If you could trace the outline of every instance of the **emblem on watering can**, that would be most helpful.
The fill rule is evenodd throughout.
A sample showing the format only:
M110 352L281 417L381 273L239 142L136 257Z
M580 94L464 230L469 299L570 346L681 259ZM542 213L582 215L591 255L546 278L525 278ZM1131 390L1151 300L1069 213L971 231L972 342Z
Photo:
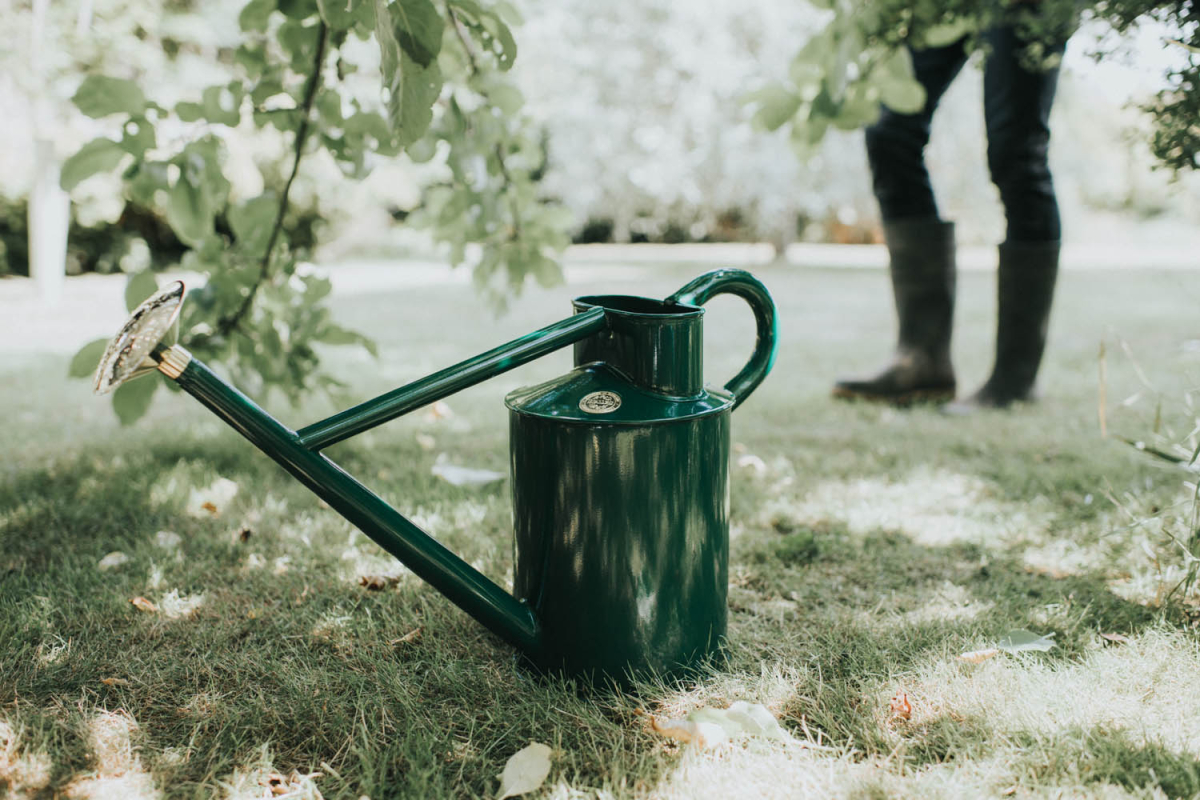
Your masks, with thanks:
M637 673L677 674L693 668L718 650L727 626L730 414L769 374L776 351L776 309L766 289L755 277L741 270L716 270L698 278L664 301L623 295L577 297L571 317L298 430L285 427L177 344L168 344L183 297L183 283L172 283L138 308L111 343L96 371L96 390L103 393L147 371L158 370L214 412L424 580L511 644L537 669L620 680ZM326 447L570 344L574 346L574 369L559 378L508 394L514 527L514 583L512 595L456 556L320 452ZM757 340L748 364L720 390L703 381L703 304L723 292L748 301L756 318Z

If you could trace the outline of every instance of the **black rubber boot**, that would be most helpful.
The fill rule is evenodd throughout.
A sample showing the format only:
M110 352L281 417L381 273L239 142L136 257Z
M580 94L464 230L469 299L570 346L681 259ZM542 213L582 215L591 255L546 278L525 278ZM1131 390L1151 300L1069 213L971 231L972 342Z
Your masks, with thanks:
M949 404L943 409L950 414L966 414L981 409L1005 408L1016 402L1034 400L1034 387L1046 343L1048 324L1058 269L1060 242L1005 243L999 247L997 336L995 361L991 376L977 392L966 399Z
M886 223L885 235L890 257L890 272L899 323L898 343L892 361L879 373L870 378L838 380L833 391L834 398L859 399L902 405L918 402L940 402L954 398L956 384L950 357L950 348L956 281L954 223L928 218Z

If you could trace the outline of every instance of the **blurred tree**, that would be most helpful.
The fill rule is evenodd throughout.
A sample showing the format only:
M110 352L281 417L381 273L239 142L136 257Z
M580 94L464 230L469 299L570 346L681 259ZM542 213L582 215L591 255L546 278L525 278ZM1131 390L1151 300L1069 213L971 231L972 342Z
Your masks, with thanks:
M900 112L914 113L923 107L925 99L923 87L913 77L911 60L905 45L917 48L949 44L965 36L972 47L979 44L978 32L998 23L1016 24L1030 43L1026 54L1031 63L1045 63L1044 43L1065 37L1084 17L1095 18L1122 34L1143 19L1154 19L1179 35L1164 46L1179 47L1184 59L1164 76L1165 87L1145 109L1154 116L1153 153L1162 163L1175 170L1200 168L1200 5L1192 0L1150 1L1140 0L1004 0L999 3L981 0L925 0L915 3L899 0L809 0L815 7L830 12L825 28L807 41L792 61L788 80L771 83L752 95L756 123L769 130L788 128L793 148L803 160L811 155L830 127L851 130L871 124L878 116L881 102Z
M453 264L465 262L468 244L482 246L473 274L478 288L498 306L530 277L547 286L561 280L556 255L568 242L569 213L538 198L534 178L543 158L537 133L522 112L523 97L505 76L518 52L509 27L517 13L503 1L487 7L471 0L251 0L239 10L237 44L225 53L230 75L169 108L146 95L144 76L88 75L73 96L74 105L87 117L116 120L120 133L90 140L63 164L62 184L68 191L93 174L120 169L126 198L160 211L180 240L190 246L181 266L203 276L181 318L180 342L206 359L221 363L251 393L277 387L295 402L309 389L340 385L320 369L316 343L375 347L367 338L334 323L322 302L331 289L328 281L301 266L315 242L290 224L292 188L304 162L320 154L349 178L363 178L376 158L405 155L415 163L437 163L442 175L407 222L429 229L435 240L449 244ZM246 197L245 162L230 164L226 136L236 129L275 129L290 139L289 154L282 164L261 167L260 192ZM114 394L114 406L123 422L143 414L159 381L129 383ZM131 308L155 290L154 275L145 270L130 277L126 298ZM93 341L72 361L72 375L88 375L103 345ZM356 81L358 72L376 78Z

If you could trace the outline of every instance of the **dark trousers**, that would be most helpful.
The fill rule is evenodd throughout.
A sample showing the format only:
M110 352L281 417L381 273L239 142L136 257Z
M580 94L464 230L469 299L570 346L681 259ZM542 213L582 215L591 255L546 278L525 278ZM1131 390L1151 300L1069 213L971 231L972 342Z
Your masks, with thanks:
M1008 242L1047 242L1061 238L1060 218L1047 158L1050 132L1048 123L1059 70L1031 70L1021 66L1020 55L1025 46L1012 27L994 28L983 35L989 48L984 67L984 110L988 145L987 156L991 177L998 189L1006 212ZM927 91L925 110L915 114L899 114L884 107L878 122L866 129L866 142L874 189L885 223L907 218L938 218L937 206L922 154L930 136L930 121L941 97L967 60L964 40L945 47L911 51L916 78ZM1061 55L1066 43L1055 51Z

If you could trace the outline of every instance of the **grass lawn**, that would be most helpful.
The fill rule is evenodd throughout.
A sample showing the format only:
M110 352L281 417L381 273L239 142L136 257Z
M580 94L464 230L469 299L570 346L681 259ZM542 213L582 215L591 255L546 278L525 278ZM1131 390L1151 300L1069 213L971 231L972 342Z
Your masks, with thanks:
M690 683L604 693L522 672L509 648L403 569L190 398L163 394L143 422L125 430L83 381L66 381L66 357L0 357L0 793L44 797L261 797L272 771L300 798L494 797L506 759L533 740L553 747L553 766L542 797L1188 797L1200 795L1200 607L1197 593L1174 592L1185 559L1171 537L1185 537L1192 503L1186 473L1115 438L1185 440L1196 421L1186 391L1200 389L1200 284L1195 273L1068 273L1062 278L1041 404L967 420L827 400L836 374L876 367L891 344L893 322L883 273L772 268L760 272L781 306L782 344L775 372L735 416L728 662ZM563 351L450 399L451 418L416 413L330 450L331 455L485 573L504 584L511 573L509 487L455 488L430 474L438 454L465 466L507 470L506 391L565 371L570 356ZM680 265L529 293L497 320L463 287L447 286L335 299L337 316L378 339L382 355L329 351L358 399L388 389L569 314L569 297L599 290L665 296L702 268ZM737 699L766 704L796 740L793 744L748 738L708 750L680 744L647 731L647 716L680 717L703 705L724 707ZM993 276L963 275L955 354L964 388L973 388L991 366ZM720 297L709 306L706 369L714 383L731 376L749 353L753 325L739 301ZM1055 635L1056 649L967 663L958 654L984 649L1017 627ZM336 409L316 397L303 410L268 401L269 408L297 427ZM1108 437L1101 438L1098 420L1098 353L1103 340ZM892 718L889 702L900 691L909 697L911 718ZM235 497L203 493L220 478L237 484ZM383 592L364 589L360 576L395 577ZM97 565L115 550L128 560L107 570ZM134 597L148 598L158 612L137 611ZM220 515L197 509L208 498Z

